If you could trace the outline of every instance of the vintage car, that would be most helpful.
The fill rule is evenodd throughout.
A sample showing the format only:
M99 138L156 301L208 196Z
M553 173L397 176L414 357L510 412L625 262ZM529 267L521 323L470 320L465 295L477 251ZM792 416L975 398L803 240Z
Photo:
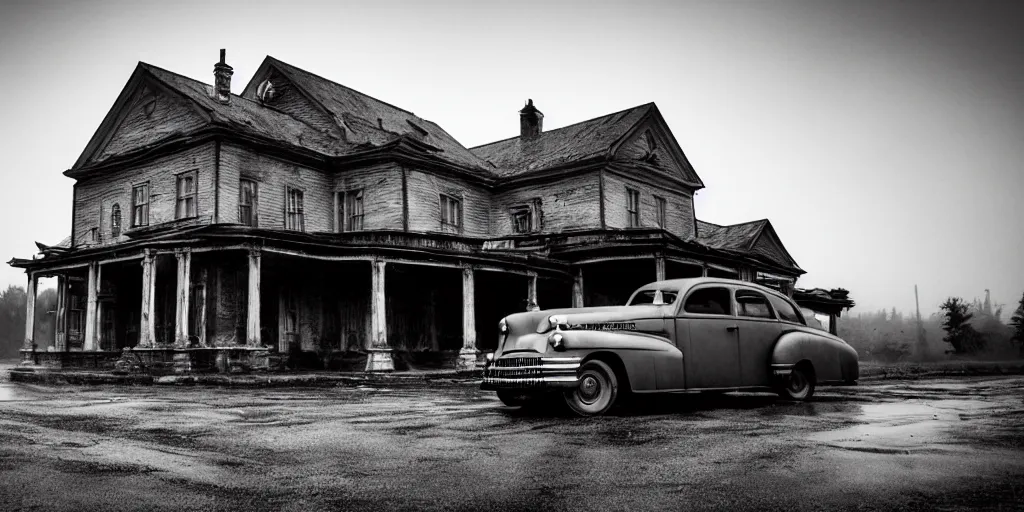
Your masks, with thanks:
M838 337L808 326L799 308L785 294L748 282L710 277L659 281L636 289L625 306L576 308L515 313L499 322L500 337L497 351L486 356L481 389L494 390L506 405L523 405L543 394L560 393L571 410L584 416L604 414L621 398L630 394L748 390L771 390L789 400L808 400L820 384L855 384L860 372L857 352Z

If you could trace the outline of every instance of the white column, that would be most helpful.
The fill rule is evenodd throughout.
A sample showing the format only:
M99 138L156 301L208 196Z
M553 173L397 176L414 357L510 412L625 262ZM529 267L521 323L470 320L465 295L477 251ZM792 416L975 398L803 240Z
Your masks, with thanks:
M155 278L156 280L155 256L151 249L145 249L142 264L142 289L140 323L138 347L144 348L148 348L152 347L155 341Z
M260 318L261 312L260 305L261 253L259 249L250 249L249 254L248 298L247 319L247 345L251 347L261 346Z
M30 272L28 275L28 280L26 292L26 314L25 337L23 344L23 350L33 350L35 309L35 305L37 293L37 285L38 279L36 275Z
M665 268L666 270L666 261L664 255L655 255L655 281L662 281L666 279Z
M584 291L583 272L582 268L578 268L574 278L572 294L572 307L576 308L580 308L584 307Z
M177 261L176 315L175 344L179 347L186 347L189 343L190 268L191 254L188 248L176 250L175 254Z
M371 265L371 336L366 371L389 371L394 370L394 362L391 349L388 344L387 335L385 280L385 270L386 262L382 260L372 260Z
M475 285L473 269L468 265L463 267L462 271L463 293L463 332L464 340L457 364L457 370L472 370L476 368L477 357L476 340L475 317Z
M528 275L527 297L528 301L528 309L533 308L539 308L537 288L538 282L538 277L536 273L532 273Z
M93 351L97 349L96 331L97 323L97 314L98 262L91 262L88 268L87 303L83 351Z

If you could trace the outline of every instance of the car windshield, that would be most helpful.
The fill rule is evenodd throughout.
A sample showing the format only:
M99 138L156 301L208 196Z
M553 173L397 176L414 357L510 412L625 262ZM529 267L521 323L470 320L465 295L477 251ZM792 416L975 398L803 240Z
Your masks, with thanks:
M670 305L674 303L679 293L674 290L642 290L636 294L628 305Z

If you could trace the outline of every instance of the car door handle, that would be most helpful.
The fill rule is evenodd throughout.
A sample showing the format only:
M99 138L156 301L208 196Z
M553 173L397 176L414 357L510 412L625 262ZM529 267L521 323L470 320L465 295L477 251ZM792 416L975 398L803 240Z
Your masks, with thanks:
M738 331L739 326L733 325L731 326L727 326L726 329L729 333L730 332Z

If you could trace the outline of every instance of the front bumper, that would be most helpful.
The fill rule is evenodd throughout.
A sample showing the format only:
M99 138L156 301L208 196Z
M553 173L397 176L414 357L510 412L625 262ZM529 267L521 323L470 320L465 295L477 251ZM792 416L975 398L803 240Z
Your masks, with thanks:
M481 388L485 390L512 389L572 389L578 387L579 383L577 373L581 363L581 357L537 357L509 356L496 359L485 366Z

